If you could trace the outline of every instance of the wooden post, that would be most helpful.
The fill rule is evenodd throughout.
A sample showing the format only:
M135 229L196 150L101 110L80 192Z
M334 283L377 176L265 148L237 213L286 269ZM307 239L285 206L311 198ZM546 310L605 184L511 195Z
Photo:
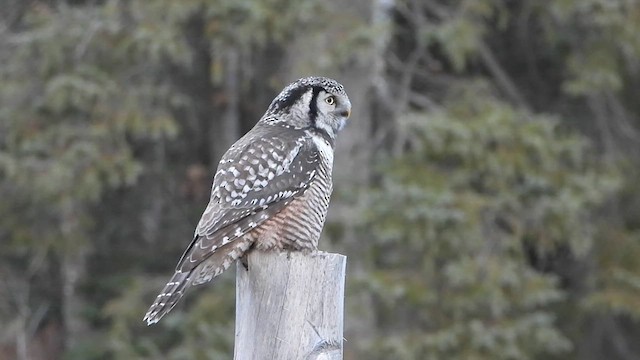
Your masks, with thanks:
M288 360L315 359L338 360L343 359L343 315L346 256L327 253L305 254L299 252L285 253L252 251L248 257L248 271L238 261L236 292L236 323L234 360Z

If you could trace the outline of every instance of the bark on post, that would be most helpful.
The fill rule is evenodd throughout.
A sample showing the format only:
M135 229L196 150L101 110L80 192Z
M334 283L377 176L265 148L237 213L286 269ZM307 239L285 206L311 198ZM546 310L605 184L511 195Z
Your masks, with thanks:
M342 359L344 289L346 257L338 254L321 253L315 254L263 252L253 251L248 256L249 271L242 264L238 262L236 292L236 324L234 360L284 360L317 359L338 360Z

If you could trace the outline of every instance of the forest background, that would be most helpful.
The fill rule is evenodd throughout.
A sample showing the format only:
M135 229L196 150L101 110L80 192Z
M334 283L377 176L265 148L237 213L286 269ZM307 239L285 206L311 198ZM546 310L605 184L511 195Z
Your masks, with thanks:
M221 154L257 121L280 88L301 76L325 74L344 83L354 105L351 122L339 138L335 169L335 191L320 248L348 255L345 359L640 359L640 83L640 2L636 0L180 0L3 0L0 12L0 359L231 359L234 330L234 273L229 271L212 285L195 288L158 326L146 327L141 318L172 270L207 202L213 173Z

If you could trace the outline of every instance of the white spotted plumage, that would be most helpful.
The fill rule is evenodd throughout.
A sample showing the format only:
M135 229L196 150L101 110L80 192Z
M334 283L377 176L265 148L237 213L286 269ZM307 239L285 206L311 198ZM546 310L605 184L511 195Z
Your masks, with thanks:
M331 79L313 77L300 79L286 87L273 101L265 114L252 130L230 147L221 160L214 177L210 201L199 222L192 241L179 261L174 274L143 318L149 324L155 323L173 308L189 286L204 283L219 275L251 248L261 249L315 250L325 220L332 188L331 177L335 139L350 114L351 105L342 85Z

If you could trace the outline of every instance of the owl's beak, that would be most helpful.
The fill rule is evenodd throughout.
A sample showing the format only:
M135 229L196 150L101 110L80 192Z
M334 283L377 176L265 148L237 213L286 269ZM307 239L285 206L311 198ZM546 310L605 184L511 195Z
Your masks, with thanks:
M351 104L348 98L343 102L342 102L336 110L337 114L341 117L345 119L349 118L351 114Z
M345 118L349 118L351 113L351 107L349 106L347 106L342 109L342 110L338 112L338 115Z

